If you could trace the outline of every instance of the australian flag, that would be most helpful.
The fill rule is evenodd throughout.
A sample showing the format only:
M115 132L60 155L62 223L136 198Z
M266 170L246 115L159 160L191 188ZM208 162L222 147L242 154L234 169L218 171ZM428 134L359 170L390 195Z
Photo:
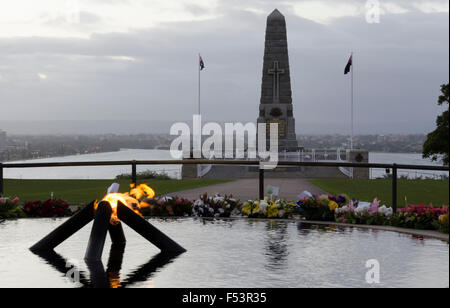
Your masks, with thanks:
M203 70L205 67L204 61L203 60L201 56L200 55L199 60L200 70Z
M351 69L352 63L352 57L351 55L345 68L344 75L345 73L345 75L349 73Z

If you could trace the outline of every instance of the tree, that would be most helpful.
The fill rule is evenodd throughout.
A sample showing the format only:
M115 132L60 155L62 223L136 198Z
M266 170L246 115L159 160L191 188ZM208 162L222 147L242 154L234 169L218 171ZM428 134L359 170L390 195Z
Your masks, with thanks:
M447 109L439 116L437 118L436 122L437 128L432 132L427 135L427 139L423 146L423 158L430 158L434 161L438 160L441 156L444 165L449 165L449 110L447 105ZM440 95L438 101L438 105L442 105L449 104L449 84L441 85L441 89L442 95Z

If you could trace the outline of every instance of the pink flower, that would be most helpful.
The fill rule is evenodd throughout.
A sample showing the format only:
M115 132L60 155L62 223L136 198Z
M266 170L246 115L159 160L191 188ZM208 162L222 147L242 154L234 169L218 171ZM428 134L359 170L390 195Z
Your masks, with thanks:
M350 200L350 202L348 206L350 212L354 212L355 209L353 200Z
M11 201L15 204L17 204L18 203L20 199L17 197L15 198Z
M372 215L372 216L378 213L379 203L380 203L378 199L376 198L375 198L372 203L371 207L369 211L370 215Z

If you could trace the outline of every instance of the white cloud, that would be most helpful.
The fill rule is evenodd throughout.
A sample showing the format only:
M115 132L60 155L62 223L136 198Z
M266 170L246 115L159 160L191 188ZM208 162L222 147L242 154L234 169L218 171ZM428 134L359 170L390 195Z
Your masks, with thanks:
M32 36L49 37L68 37L87 38L96 33L110 33L114 32L127 33L142 29L151 28L163 23L197 21L212 19L223 15L226 10L245 11L258 14L264 14L276 7L286 10L292 10L298 16L324 24L329 24L338 18L347 17L364 16L366 0L288 0L280 1L243 0L237 1L225 0L109 0L15 0L13 1L0 1L0 37L28 37ZM392 0L388 1L380 0L382 14L403 14L415 9L425 13L442 12L448 12L448 0Z
M419 1L421 2L417 2L413 3L413 6L421 11L425 13L442 13L449 12L449 2L447 1Z
M381 13L384 14L402 14L410 12L410 10L398 4L391 2L382 2L381 5Z
M37 1L31 0L0 1L0 37L31 36L58 37L72 37L87 38L94 33L128 32L137 29L148 28L166 22L202 20L216 16L208 12L216 6L216 0L173 0L169 1L163 0L155 0L151 1L139 0L116 1L74 0L43 0ZM185 8L192 3L205 9L203 13L193 13Z
M37 75L40 80L45 80L49 77L47 75L42 73L38 73Z
M37 113L42 120L57 118L72 120L86 120L125 119L132 124L136 119L151 122L154 118L187 121L196 109L198 51L203 53L208 67L203 76L204 111L210 120L227 119L245 122L256 118L260 92L266 16L275 5L267 0L221 0L221 17L199 22L171 22L147 29L135 28L126 33L94 34L89 39L28 37L24 38L0 38L0 71L8 85L1 87L2 95L12 113L20 113L23 120L34 119ZM357 54L355 98L359 124L371 131L375 128L388 132L404 126L419 132L434 126L438 107L435 102L439 92L439 85L448 81L448 14L427 14L412 6L413 0L394 0L380 1L385 13L379 25L367 24L364 19L364 0L356 0L329 6L297 6L296 10L307 18L325 20L332 25L318 24L293 15L293 7L286 0L278 8L287 17L294 109L298 132L319 130L325 132L348 128L341 120L347 116L348 96L348 79L342 74L351 47ZM118 29L126 31L129 25L121 25L112 13L91 16L91 23L80 26L67 24L58 27L58 17L49 29L56 31L60 28L63 36L73 30L83 34L94 33L100 29L113 30L104 25L116 25ZM215 8L189 6L185 16L214 16ZM118 17L132 25L146 22L133 20L134 16ZM33 27L24 20L22 25L32 34ZM93 14L99 13L90 7L84 9ZM112 4L122 0L101 0ZM0 114L0 120L6 119L7 115ZM265 14L256 14L263 7ZM134 108L129 107L124 101L132 103ZM98 5L100 0L90 0ZM0 24L0 32L5 32Z
M108 58L113 60L120 61L131 62L135 62L136 60L136 58L128 56L108 56Z
M301 17L325 24L331 23L333 19L337 18L353 16L357 16L362 14L364 7L363 5L359 5L355 3L344 3L335 1L331 2L325 1L305 1L299 3L293 4L295 14Z

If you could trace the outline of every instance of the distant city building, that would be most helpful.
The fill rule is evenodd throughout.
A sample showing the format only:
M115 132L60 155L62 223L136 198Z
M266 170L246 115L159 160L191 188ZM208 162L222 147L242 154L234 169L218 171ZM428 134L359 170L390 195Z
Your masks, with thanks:
M5 131L0 130L0 150L1 150L6 147L7 135Z

